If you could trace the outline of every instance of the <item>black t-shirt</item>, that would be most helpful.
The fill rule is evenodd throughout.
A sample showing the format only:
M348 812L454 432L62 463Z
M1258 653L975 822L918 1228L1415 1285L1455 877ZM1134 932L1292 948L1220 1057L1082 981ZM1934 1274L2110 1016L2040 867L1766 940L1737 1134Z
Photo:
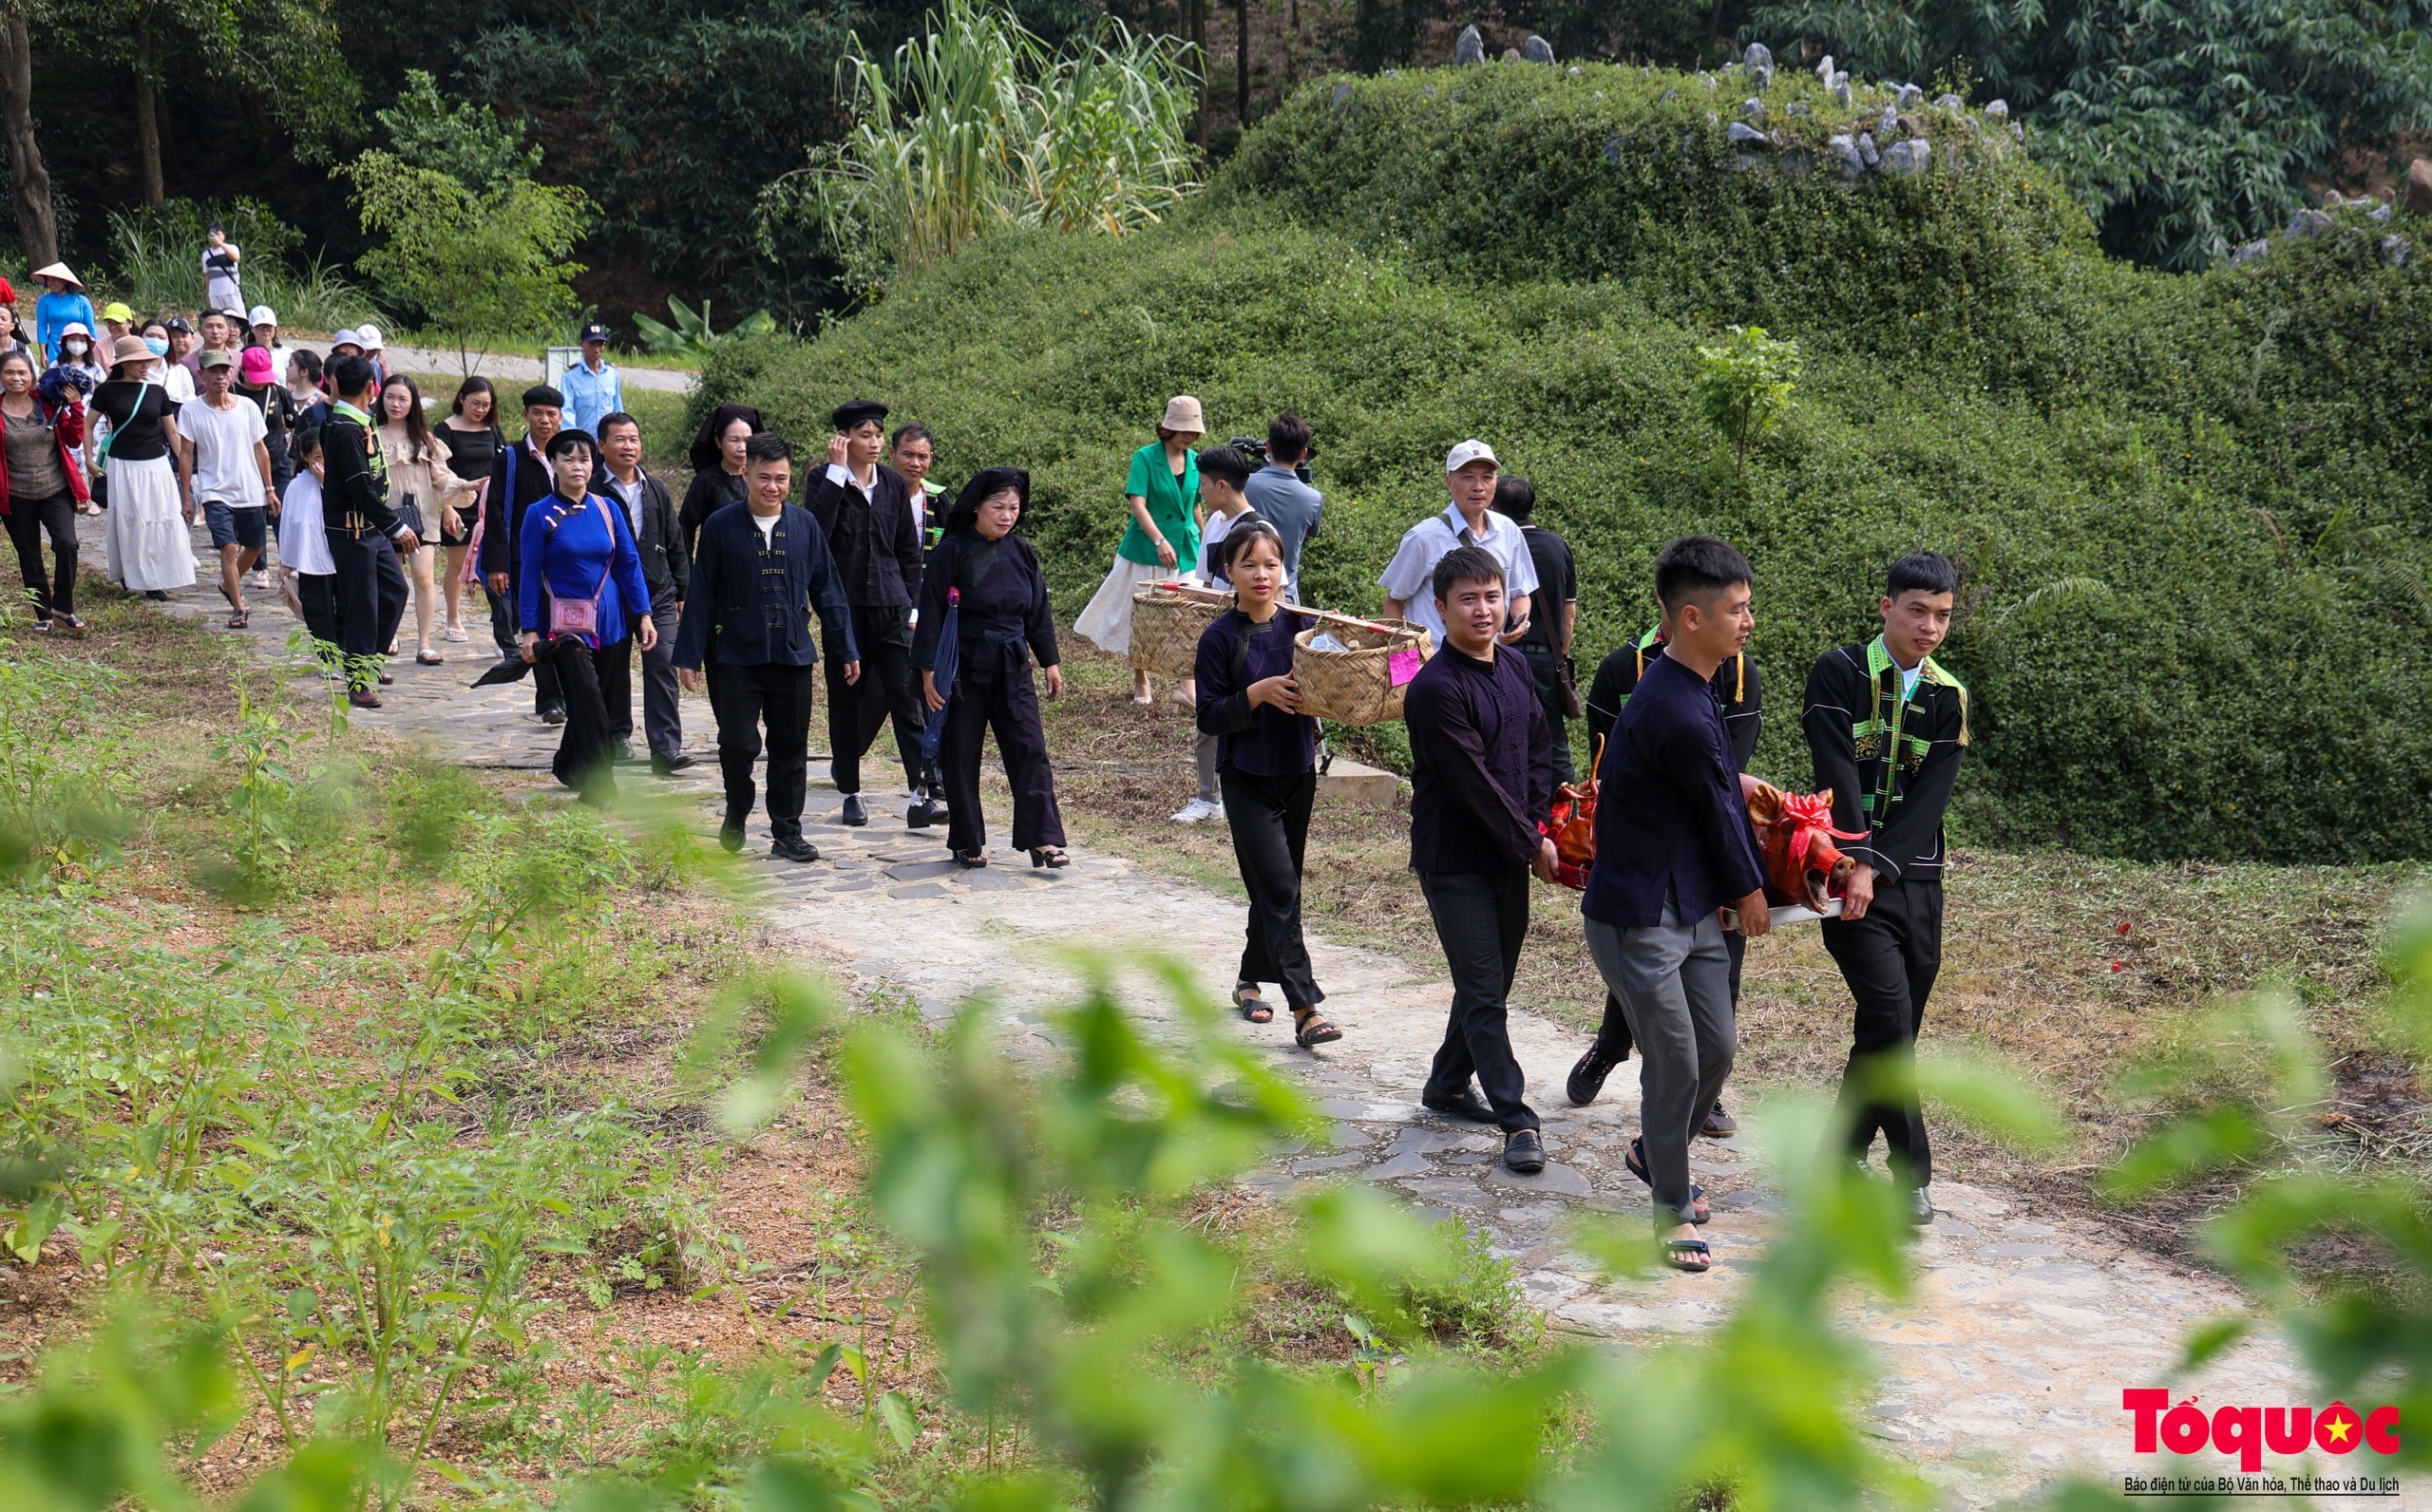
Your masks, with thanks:
M109 461L136 462L164 458L168 452L161 422L174 417L175 409L164 387L114 379L98 386L92 397L92 407L110 421Z
M1576 574L1573 554L1559 534L1529 524L1522 531L1534 566L1539 586L1530 598L1530 627L1517 644L1534 644L1551 649L1558 644L1565 605L1576 599Z
M495 425L477 430L465 430L442 422L432 427L432 433L448 454L450 472L458 479L477 482L491 477L497 453L503 443L503 433Z

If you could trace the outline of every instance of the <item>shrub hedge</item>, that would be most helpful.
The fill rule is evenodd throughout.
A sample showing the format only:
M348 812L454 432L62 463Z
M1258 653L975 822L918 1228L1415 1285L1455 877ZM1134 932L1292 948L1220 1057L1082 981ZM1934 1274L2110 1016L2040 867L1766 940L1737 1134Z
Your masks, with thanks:
M1789 145L1741 164L1719 127L1745 88L1651 69L1488 67L1315 85L1252 133L1203 201L1169 226L1124 239L1016 233L979 244L807 344L780 338L722 350L694 403L749 397L799 440L821 438L832 404L870 392L940 432L942 480L1005 462L1034 471L1033 534L1069 616L1103 573L1124 521L1123 468L1171 392L1198 393L1219 441L1293 407L1315 428L1329 514L1304 573L1312 602L1373 611L1376 575L1404 527L1443 505L1439 458L1454 441L1479 434L1540 487L1540 520L1567 535L1581 559L1581 670L1645 622L1652 555L1674 534L1703 528L1740 543L1760 572L1757 641L1776 698L1759 769L1805 785L1796 695L1814 656L1870 633L1883 568L1900 551L1932 546L1961 559L1967 582L1947 662L1974 692L1977 735L1955 822L1966 839L2133 856L2357 860L2432 856L2432 615L2416 546L2430 526L2423 386L2432 331L2423 274L2385 263L2379 237L2423 232L2343 212L2327 235L2288 239L2258 266L2175 277L2108 263L2052 183L1986 123L1928 126L1972 143L1914 179L1845 184L1797 151L1846 124L1811 80L1776 81L1767 118ZM1695 345L1723 324L1754 321L1802 342L1807 374L1789 421L1738 473L1688 400Z

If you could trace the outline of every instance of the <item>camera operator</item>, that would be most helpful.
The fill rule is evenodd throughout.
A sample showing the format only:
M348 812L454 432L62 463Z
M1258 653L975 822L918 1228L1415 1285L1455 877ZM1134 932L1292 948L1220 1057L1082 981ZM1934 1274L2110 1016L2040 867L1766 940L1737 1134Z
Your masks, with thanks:
M1252 511L1274 526L1282 541L1285 578L1283 599L1300 602L1300 569L1303 546L1318 531L1323 509L1323 496L1306 481L1306 463L1315 455L1310 429L1299 415L1289 412L1277 416L1268 425L1265 465L1251 474L1243 490Z

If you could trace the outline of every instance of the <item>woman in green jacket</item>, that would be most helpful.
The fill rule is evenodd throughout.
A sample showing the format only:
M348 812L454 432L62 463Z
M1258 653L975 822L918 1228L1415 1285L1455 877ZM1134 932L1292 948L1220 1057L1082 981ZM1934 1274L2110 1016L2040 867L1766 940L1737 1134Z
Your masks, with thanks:
M1172 397L1157 427L1158 440L1140 448L1131 458L1126 495L1131 517L1107 578L1075 621L1075 630L1111 653L1129 656L1133 594L1151 582L1179 576L1196 568L1200 551L1198 466L1191 446L1206 430L1200 403L1194 396ZM1148 671L1135 670L1134 702L1145 706L1154 701ZM1190 680L1185 678L1175 696L1187 705L1193 703Z

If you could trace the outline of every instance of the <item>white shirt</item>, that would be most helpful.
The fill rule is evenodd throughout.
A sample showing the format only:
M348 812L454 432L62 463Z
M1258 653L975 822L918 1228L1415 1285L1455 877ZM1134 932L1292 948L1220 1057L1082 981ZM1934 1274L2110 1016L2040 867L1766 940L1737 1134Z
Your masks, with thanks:
M214 266L215 249L205 246L200 261L206 279L206 300L211 307L221 310L241 309L240 262L234 260L224 270ZM233 259L241 259L240 248L232 241L224 241L221 249Z
M643 473L638 469L630 482L618 479L611 470L607 477L607 481L617 498L624 504L636 542L641 540L642 527Z
M296 472L284 493L278 525L278 554L281 564L303 575L332 576L335 570L324 529L324 498L321 481L307 469Z
M254 446L266 438L266 421L261 407L232 392L229 409L215 410L206 399L197 398L181 406L175 420L180 438L194 449L193 495L197 501L212 501L241 507L262 507L267 505L266 488Z
M182 405L195 399L198 395L193 374L180 364L162 357L155 361L166 370L157 378L174 405Z
M750 518L764 538L764 545L772 545L774 530L782 516L782 510L764 517L756 513L751 513Z
M1457 546L1474 544L1492 553L1504 568L1506 599L1534 594L1538 586L1533 560L1518 522L1490 509L1483 518L1488 534L1473 538L1457 504L1449 503L1442 513L1407 530L1396 553L1378 581L1388 595L1405 603L1404 617L1430 630L1438 650L1445 642L1445 627L1435 608L1433 576L1437 562Z
M1202 544L1202 561L1192 575L1200 581L1210 586L1225 587L1226 583L1206 569L1208 563L1221 558L1221 553L1213 551L1226 537L1237 520L1254 512L1246 508L1238 515L1227 514L1220 510L1210 515L1203 526Z

